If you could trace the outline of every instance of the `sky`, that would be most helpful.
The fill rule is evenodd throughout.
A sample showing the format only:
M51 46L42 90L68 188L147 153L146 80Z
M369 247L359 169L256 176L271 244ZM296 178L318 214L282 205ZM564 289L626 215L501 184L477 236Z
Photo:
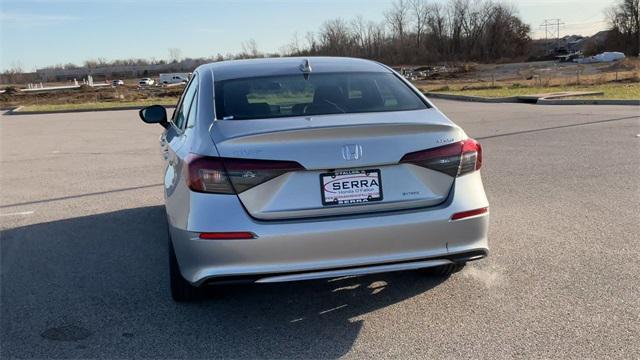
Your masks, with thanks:
M204 57L241 52L243 43L253 38L262 52L277 52L297 35L303 42L306 32L317 30L325 20L339 17L347 21L361 15L365 20L382 21L386 10L391 7L392 0L225 0L0 0L0 72L17 65L27 72L49 65L72 63L80 65L87 59L105 58L109 60L130 58L169 59L169 48L179 48L183 57ZM561 35L576 34L589 35L606 28L604 9L612 5L615 0L509 0L504 2L514 5L524 22L530 24L533 38L544 38L544 31L539 26L546 19L560 19L565 24L560 28ZM447 0L430 0L443 3Z

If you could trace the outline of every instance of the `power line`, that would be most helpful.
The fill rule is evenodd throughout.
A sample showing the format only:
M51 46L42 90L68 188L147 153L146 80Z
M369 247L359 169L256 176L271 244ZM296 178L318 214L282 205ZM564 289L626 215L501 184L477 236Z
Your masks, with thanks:
M560 20L562 19L545 19L543 24L540 25L541 28L544 28L545 32L545 40L547 40L551 37L552 38L559 39L560 37L560 26L565 24Z

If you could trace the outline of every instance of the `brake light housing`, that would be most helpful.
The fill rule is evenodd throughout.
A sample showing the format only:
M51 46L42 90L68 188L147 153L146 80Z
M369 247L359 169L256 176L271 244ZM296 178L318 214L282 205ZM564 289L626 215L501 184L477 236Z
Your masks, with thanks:
M475 140L470 138L465 140L435 148L410 153L405 155L400 161L402 163L408 163L444 173L453 177L462 176L480 169L482 165L482 146Z
M187 182L190 189L197 192L224 194L238 194L288 172L305 170L299 163L291 161L257 160L250 159L232 158L213 157L191 154L187 157L186 166Z

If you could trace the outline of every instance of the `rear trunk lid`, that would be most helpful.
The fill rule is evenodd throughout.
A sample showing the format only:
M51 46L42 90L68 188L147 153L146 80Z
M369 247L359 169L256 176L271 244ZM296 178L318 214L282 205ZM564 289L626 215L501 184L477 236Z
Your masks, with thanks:
M354 214L415 208L436 205L446 200L455 177L411 164L398 163L405 154L439 146L464 139L464 132L435 109L411 111L281 118L260 120L226 120L216 121L211 128L211 135L221 157L230 158L290 161L298 162L305 169L286 173L238 194L242 203L251 216L258 219L271 220ZM344 197L343 192L373 191L365 201L360 195L355 195L357 201L351 201ZM337 196L332 187L341 187Z

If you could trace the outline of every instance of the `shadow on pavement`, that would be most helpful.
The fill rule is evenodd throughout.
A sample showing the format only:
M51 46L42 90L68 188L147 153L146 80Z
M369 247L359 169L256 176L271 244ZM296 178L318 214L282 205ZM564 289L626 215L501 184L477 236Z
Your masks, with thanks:
M174 358L219 357L246 358L337 358L348 352L360 333L363 323L359 316L405 300L437 286L443 279L427 277L416 272L395 273L363 277L277 284L214 287L206 299L190 304L175 304L170 298L169 290L164 207L139 208L27 226L3 231L0 240L2 260L1 298L2 358L54 357L59 358L121 358L144 357Z

